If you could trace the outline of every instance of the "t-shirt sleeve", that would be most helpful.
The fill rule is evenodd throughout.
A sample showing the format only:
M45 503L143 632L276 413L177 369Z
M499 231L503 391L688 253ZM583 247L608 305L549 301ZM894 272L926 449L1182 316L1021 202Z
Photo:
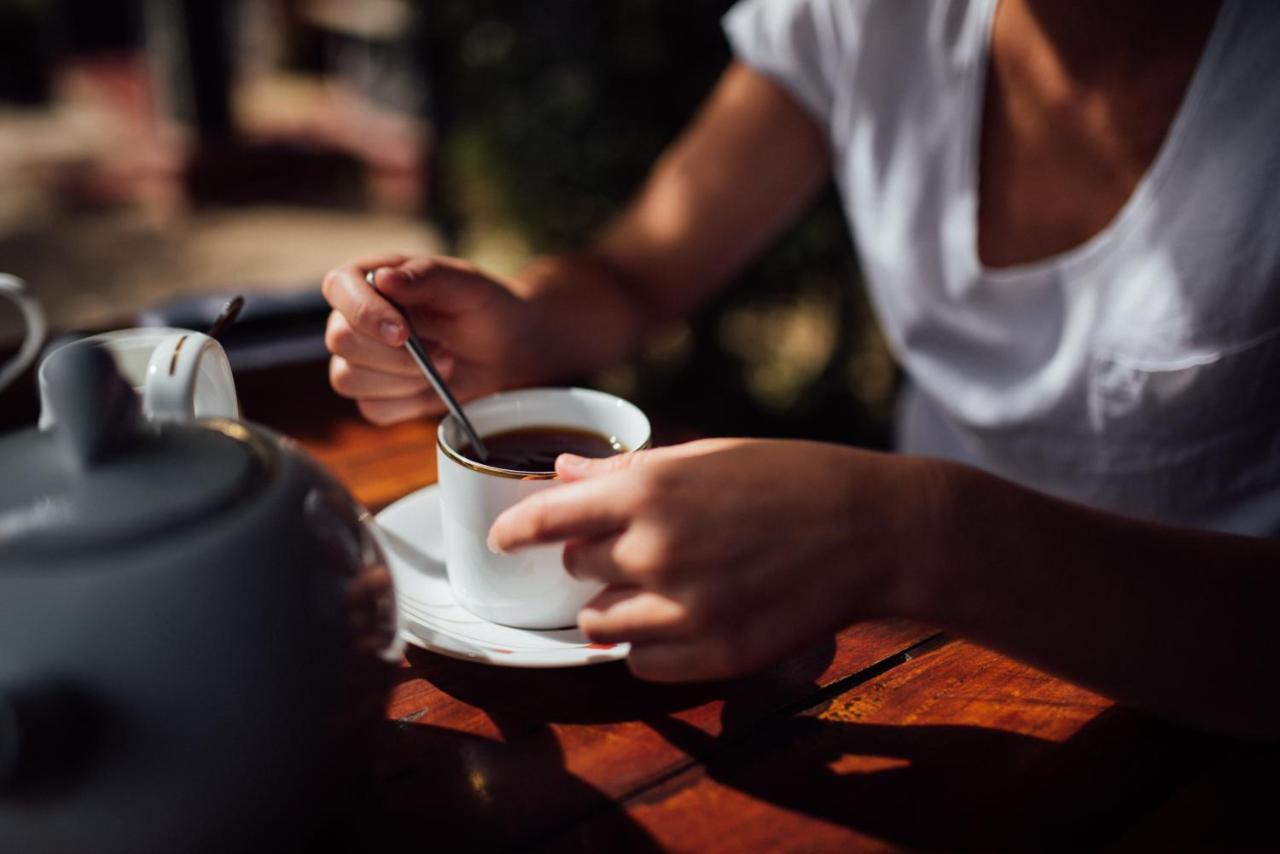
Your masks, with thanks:
M830 70L839 66L837 38L830 4L821 0L741 0L723 18L722 25L735 57L750 68L781 86L818 120L823 127L828 127L833 107L834 85Z

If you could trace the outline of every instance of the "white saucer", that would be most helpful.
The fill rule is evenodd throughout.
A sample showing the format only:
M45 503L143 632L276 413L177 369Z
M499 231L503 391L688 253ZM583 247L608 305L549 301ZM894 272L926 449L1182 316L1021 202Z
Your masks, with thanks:
M580 666L624 659L629 651L629 644L591 644L577 628L545 631L520 629L499 625L477 617L455 603L446 578L438 486L432 485L412 493L377 513L378 538L394 578L403 638L411 644L452 657L509 667L548 668Z

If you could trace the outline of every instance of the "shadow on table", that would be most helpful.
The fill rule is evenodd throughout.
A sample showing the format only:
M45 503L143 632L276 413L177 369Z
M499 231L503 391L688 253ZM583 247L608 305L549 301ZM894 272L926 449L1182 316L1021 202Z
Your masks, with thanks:
M389 854L415 850L484 851L519 849L586 814L600 817L603 830L616 842L613 850L643 852L661 850L647 832L621 811L614 810L610 797L565 769L563 752L550 729L516 745L443 727L418 723L388 723L379 752L390 759L390 766L370 790L368 805L356 815L354 828L332 850L348 854Z
M1170 795L1177 785L1206 764L1217 739L1164 724L1123 709L1113 708L1097 716L1066 741L1057 742L996 729L963 725L880 725L829 721L807 715L781 719L741 746L713 754L705 772L712 780L782 808L848 827L861 834L913 848L984 849L1012 847L1057 848L1098 844ZM708 752L705 734L670 718L657 724L662 735L686 752Z
M532 669L506 668L461 661L412 648L405 654L412 668L404 672L404 680L420 678L457 700L484 712L508 742L519 740L551 723L576 724L606 724L633 721L648 723L722 699L733 707L734 721L748 727L776 708L780 697L796 699L816 692L816 682L835 657L835 641L827 641L757 674L735 680L674 685L658 684L635 679L622 662L574 668ZM707 711L706 718L713 721L720 716L717 709Z
M689 761L652 733L674 714L719 729L721 705L713 701L728 699L736 707L735 729L744 732L798 697L808 696L834 656L834 643L828 643L755 676L728 682L670 686L640 682L620 663L581 668L541 670L508 669L469 663L411 649L404 680L421 678L462 704L440 710L429 708L405 720L386 724L378 751L383 760L374 809L359 837L368 850L402 850L405 843L431 844L448 850L501 848L535 843L590 815L594 829L606 833L612 851L657 851L658 845L615 803L615 796L639 787ZM603 768L621 791L605 792L566 770L565 748L554 724L618 724L638 721L637 730L622 736L574 729L574 764ZM493 727L498 738L470 734L459 728L484 730ZM719 741L703 735L709 745Z

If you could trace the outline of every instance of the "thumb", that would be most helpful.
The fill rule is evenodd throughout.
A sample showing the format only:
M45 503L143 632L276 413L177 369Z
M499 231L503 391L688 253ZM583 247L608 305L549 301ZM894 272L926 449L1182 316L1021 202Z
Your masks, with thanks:
M564 482L572 482L586 479L643 465L654 451L642 450L641 451L621 453L599 458L589 458L567 453L557 456L555 467L557 476Z

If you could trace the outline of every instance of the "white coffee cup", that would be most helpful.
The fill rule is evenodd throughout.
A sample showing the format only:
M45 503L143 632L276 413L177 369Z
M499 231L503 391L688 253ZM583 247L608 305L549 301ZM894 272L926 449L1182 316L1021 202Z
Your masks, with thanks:
M18 378L36 358L43 343L47 328L44 314L39 304L31 294L25 282L17 277L0 273L0 294L12 300L21 312L26 328L26 334L21 346L10 362L0 367L0 392Z
M561 545L536 546L510 554L494 554L487 545L488 532L498 515L521 500L557 484L553 474L537 474L496 468L465 457L461 451L468 444L460 425L451 416L444 419L438 428L437 455L447 575L456 603L481 618L504 625L532 629L554 629L575 625L579 609L603 589L603 584L575 579L564 570ZM463 408L481 438L504 430L535 427L565 427L589 430L616 439L629 450L640 450L650 443L650 423L636 406L608 393L578 388L536 388L495 394L469 403Z
M234 382L227 356L219 343L201 332L167 327L146 327L118 330L84 338L59 347L46 356L37 373L41 402L40 429L49 429L54 421L49 403L48 367L72 348L101 346L112 354L121 373L141 397L144 416L152 420L183 420L202 417L240 418Z

